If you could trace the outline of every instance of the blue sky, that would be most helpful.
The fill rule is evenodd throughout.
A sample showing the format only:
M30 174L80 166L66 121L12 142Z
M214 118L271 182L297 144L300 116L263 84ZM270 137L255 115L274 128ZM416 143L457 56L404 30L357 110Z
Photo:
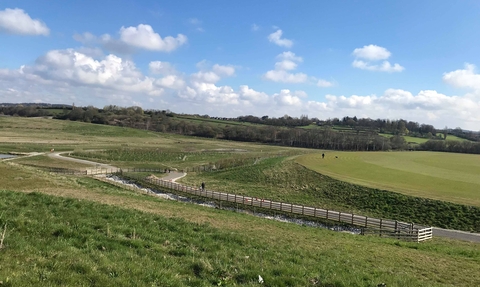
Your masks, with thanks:
M122 106L138 105L146 109L169 109L176 112L207 114L214 116L264 115L275 116L295 116L306 115L322 119L347 116L397 119L401 118L432 124L438 128L446 126L480 130L480 33L480 1L201 1L21 1L3 0L0 4L0 102L34 102L71 103L101 107L111 104Z

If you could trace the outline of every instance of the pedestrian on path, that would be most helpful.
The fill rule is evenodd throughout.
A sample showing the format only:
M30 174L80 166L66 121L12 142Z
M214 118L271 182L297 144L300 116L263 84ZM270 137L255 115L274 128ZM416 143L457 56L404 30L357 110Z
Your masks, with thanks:
M202 181L201 186L202 190L205 190L205 183L203 182Z

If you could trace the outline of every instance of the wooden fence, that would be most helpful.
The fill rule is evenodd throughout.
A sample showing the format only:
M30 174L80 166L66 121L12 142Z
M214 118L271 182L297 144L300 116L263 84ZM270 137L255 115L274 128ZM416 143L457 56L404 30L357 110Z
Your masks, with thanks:
M394 220L380 219L349 213L295 204L280 202L234 194L205 190L159 179L143 179L155 185L184 193L215 200L233 203L270 210L283 212L310 217L317 218L354 225L362 228L362 234L376 234L381 236L392 237L404 240L420 242L433 238L432 228ZM147 172L164 173L169 170L161 169L135 168L125 169L103 169L99 168L85 171L77 171L65 169L56 169L51 171L60 173L71 174L83 174L90 175L107 174L127 172Z
M362 228L362 234L378 234L382 236L394 237L400 239L419 242L432 238L432 228L420 226L410 223L403 222L384 219L380 219L348 213L295 204L280 202L234 194L199 189L169 181L165 181L160 179L144 179L147 181L158 186L201 197L254 207L300 215L310 217L319 218L354 225Z

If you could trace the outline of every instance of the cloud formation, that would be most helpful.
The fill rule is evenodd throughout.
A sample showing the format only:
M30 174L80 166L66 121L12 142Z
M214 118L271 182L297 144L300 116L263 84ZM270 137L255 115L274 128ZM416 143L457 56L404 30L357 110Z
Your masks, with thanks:
M81 34L76 34L72 37L77 41L85 45L93 45L100 44L105 48L110 51L123 54L127 54L132 52L136 49L140 49L163 52L170 52L175 50L189 41L186 36L182 34L178 34L176 37L168 36L163 38L157 33L153 29L150 25L141 24L136 27L131 26L129 27L121 27L119 31L119 39L115 38L109 34L103 34L102 36L98 37L88 32Z
M387 89L380 95L326 95L324 100L312 101L304 91L293 91L283 88L270 94L257 90L251 86L243 84L236 87L221 84L222 79L236 76L236 70L233 65L211 64L204 60L197 64L197 71L187 75L175 70L171 63L163 61L153 61L148 64L149 74L144 74L133 61L113 54L92 56L84 53L79 49L66 49L64 50L52 50L39 57L33 64L21 66L17 69L0 69L0 102L43 102L66 103L73 101L80 105L98 104L139 105L150 108L155 106L155 102L161 102L162 107L188 112L234 117L245 114L279 116L286 114L294 116L305 114L323 119L348 115L375 118L404 118L425 123L427 118L429 123L441 128L446 125L478 130L480 123L480 78L473 65L467 63L464 68L443 74L443 81L455 87L464 88L470 91L463 96L449 96L434 90L422 90L416 94L402 89ZM291 52L285 52L278 55L275 67L288 74L292 72L304 59ZM329 86L330 82L307 77L310 84L320 86Z
M383 60L388 59L391 55L391 54L386 48L375 45L370 45L360 48L355 48L352 54L356 57L361 58L372 61Z
M268 40L273 43L279 46L289 48L293 46L293 41L285 38L281 38L283 33L284 32L280 29L278 29L278 30L272 33L268 36Z
M475 65L466 63L464 69L461 69L450 72L443 75L443 80L447 83L453 86L463 88L470 88L475 90L480 91L480 74L475 74Z
M352 66L360 69L372 71L389 72L400 72L405 69L400 64L396 63L392 65L389 61L385 61L391 56L391 52L386 49L386 48L370 44L372 45L365 46L361 48L357 48L353 51L352 55L357 58L352 62ZM382 63L378 64L377 61L384 60Z
M4 10L0 10L0 32L5 32L10 34L27 35L41 35L46 36L50 34L50 30L45 23L38 19L32 19L24 10L16 8L12 9L7 8Z
M323 88L330 87L334 85L333 83L323 79L318 79L314 77L310 77L304 73L296 73L288 72L297 69L298 64L303 62L303 58L290 51L287 51L277 55L276 59L278 60L275 64L275 69L267 71L263 76L264 79L275 82L296 84L303 83L311 83L316 82L316 85Z
M263 78L270 81L286 83L304 83L308 81L308 76L303 73L291 73L287 71L295 70L298 64L304 61L301 57L295 55L295 53L288 51L289 52L284 52L276 57L279 61L275 63L275 69L266 72L263 76Z

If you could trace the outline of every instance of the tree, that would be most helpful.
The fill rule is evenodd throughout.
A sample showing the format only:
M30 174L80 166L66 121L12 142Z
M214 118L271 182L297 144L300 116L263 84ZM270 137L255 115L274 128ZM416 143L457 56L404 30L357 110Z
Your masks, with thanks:
M446 125L443 132L444 138L444 140L446 140L448 132L448 128Z

